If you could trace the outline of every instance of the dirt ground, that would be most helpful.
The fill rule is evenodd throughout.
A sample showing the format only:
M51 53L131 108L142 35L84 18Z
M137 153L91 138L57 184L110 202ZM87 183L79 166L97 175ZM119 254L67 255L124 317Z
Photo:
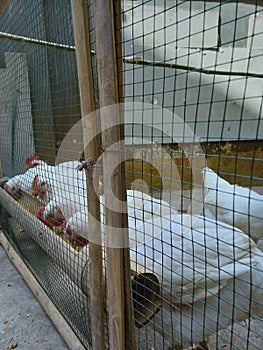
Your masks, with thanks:
M0 350L7 350L16 349L21 350L68 350L68 348L48 317L16 269L7 256L2 246L0 244Z

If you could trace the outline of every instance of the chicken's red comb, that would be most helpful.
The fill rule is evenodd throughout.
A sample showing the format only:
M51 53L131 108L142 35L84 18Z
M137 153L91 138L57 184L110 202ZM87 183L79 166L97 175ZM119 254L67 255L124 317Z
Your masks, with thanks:
M28 165L30 165L36 160L40 160L40 157L37 155L33 155L29 156L26 160L26 164Z
M3 188L5 191L6 192L9 194L10 194L8 189L8 185L6 184L4 184Z
M40 157L37 155L32 155L30 156L26 159L26 167L29 168L34 167L40 164L36 161L40 160Z

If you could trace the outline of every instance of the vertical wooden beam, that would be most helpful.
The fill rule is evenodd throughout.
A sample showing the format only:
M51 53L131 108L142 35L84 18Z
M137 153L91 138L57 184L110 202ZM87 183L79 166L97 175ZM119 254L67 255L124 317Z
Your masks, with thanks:
M92 348L95 350L102 350L105 348L104 325L104 309L103 302L104 298L103 289L102 256L102 247L93 243L101 236L100 217L100 205L99 200L94 189L98 189L98 179L87 178L88 200L88 206L89 210L88 215L90 244L89 242L89 259L90 281L90 306L92 334ZM92 74L92 66L90 48L90 43L88 27L88 18L86 0L71 0L77 60L78 74L80 93L82 118L83 122L83 139L85 148L85 140L90 139L97 134L94 117L90 119L84 118L95 110L95 104ZM97 143L95 137L92 142L84 149L86 158L92 158L96 163L98 156Z
M113 198L109 190L110 188L117 198L126 201L126 193L124 173L124 165L122 162L121 149L118 149L118 145L123 136L123 115L117 108L109 110L102 107L114 105L119 103L119 89L117 68L114 13L112 0L95 0L94 5L95 43L96 58L98 79L101 123L103 132L102 135L102 147L105 151L103 155L103 165L105 204L106 227L107 283L108 308L109 320L109 333L110 349L115 349L122 350L126 349L125 338L125 292L124 261L128 265L124 248L119 248L127 245L128 239L128 228L127 214L124 207L117 211L111 211ZM112 163L118 164L114 170L114 175L108 176ZM106 150L113 144L116 145L117 152L110 152ZM122 229L122 235L116 234L117 228Z
M124 263L124 301L125 323L125 349L136 350L137 348L137 341L135 335L135 329L133 301L132 288L131 264L130 261L130 253L129 249L124 249L123 253ZM123 69L123 61L122 38L122 0L114 0L114 21L115 37L116 53L117 73L118 95L118 99L120 103L124 103L124 90L123 86L124 82ZM122 167L123 175L123 184L125 184L125 188L123 185L123 190L126 193L125 165L123 163ZM124 127L120 127L120 135L121 139L125 139L124 131ZM128 226L127 222L128 218L124 216L122 221ZM125 202L126 198L126 194L122 198ZM124 122L123 114L121 117Z

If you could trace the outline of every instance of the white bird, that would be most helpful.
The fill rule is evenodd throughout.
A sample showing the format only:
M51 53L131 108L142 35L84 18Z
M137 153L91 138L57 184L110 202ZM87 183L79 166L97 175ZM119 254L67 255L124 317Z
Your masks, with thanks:
M172 339L167 339L173 344L188 345L201 342L210 335L226 327L235 321L240 321L254 316L263 317L263 254L249 236L240 230L222 222L200 216L185 214L175 214L161 217L156 215L147 220L129 219L130 258L133 263L156 275L161 284L163 303L163 310L161 315L155 316L149 324L167 336L172 335ZM74 233L78 239L82 229L88 230L86 215L82 213L77 213L68 222L67 229L71 224L74 229ZM105 241L104 229L102 224L103 241Z
M135 222L143 222L143 220L150 220L152 217L164 215L170 215L176 213L176 209L170 206L166 201L159 199L154 198L147 194L139 191L133 190L127 190L127 210L129 222L135 221ZM87 237L88 213L87 207L80 211L77 211L71 215L68 215L70 210L62 205L58 207L67 219L64 225L64 233L68 235L73 237L74 235L78 236ZM100 195L100 210L101 216L100 220L103 225L105 222L105 199L104 195ZM50 206L43 212L44 218L50 210Z
M54 173L54 167L40 160L38 156L29 156L26 161L27 166L25 167L28 169L24 174L20 174L13 177L4 185L4 190L11 195L14 196L20 189L27 192L32 192L32 194L47 203L50 199L51 191L51 187L50 183L52 178L52 173Z
M238 229L222 223L199 216L191 216L187 214L175 215L166 225L164 220L159 236L130 250L131 259L138 264L144 264L148 271L153 272L160 279L162 287L163 307L162 313L153 318L151 322L154 328L161 331L173 345L178 344L185 346L203 341L212 334L228 326L236 321L241 321L251 317L263 317L263 253L257 249L255 244L249 236ZM145 231L149 230L145 224ZM179 307L181 303L185 307Z
M37 212L37 218L51 228L54 226L60 226L66 218L70 217L79 211L84 211L87 206L87 197L86 182L85 178L78 177L78 172L73 168L69 168L65 165L60 164L55 173L54 176L51 187L51 200L47 203L45 207L39 208Z
M246 188L236 185L231 185L225 180L219 177L215 172L208 168L203 168L204 185L208 192L205 198L205 212L210 217L209 212L220 221L224 222L241 229L242 231L247 233L256 241L263 236L263 220L262 216L263 210L263 196L248 188Z
M11 178L5 183L3 187L6 192L12 196L15 196L19 190L23 187L24 187L24 190L28 191L31 187L31 182L27 183L24 181L22 175L25 175L23 174L19 174L21 175L17 175Z
M27 170L24 174L20 174L13 177L6 182L4 186L4 190L8 193L13 196L21 189L27 192L33 190L34 188L34 180L38 181L37 177L36 177L40 170L39 168L43 166L36 166L38 167L31 168Z
M76 183L76 179L80 179L81 175L74 169L79 163L78 161L74 161L66 162L53 166L49 165L43 161L39 160L37 156L37 160L36 161L32 155L31 163L30 161L30 165L37 168L37 174L34 179L32 186L33 192L32 190L33 195L44 201L45 203L49 203L56 195L59 196L63 195L64 192L74 193L74 188L77 186L85 186L83 178L81 184Z

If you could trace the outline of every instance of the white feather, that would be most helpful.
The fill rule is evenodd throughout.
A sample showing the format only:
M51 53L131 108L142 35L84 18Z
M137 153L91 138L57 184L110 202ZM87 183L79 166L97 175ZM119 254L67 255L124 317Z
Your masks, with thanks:
M205 212L209 211L219 220L239 228L250 235L255 241L263 237L263 220L262 216L263 210L263 196L248 188L246 188L236 185L231 185L225 180L221 178L209 168L203 168L204 184L208 191L205 200Z

